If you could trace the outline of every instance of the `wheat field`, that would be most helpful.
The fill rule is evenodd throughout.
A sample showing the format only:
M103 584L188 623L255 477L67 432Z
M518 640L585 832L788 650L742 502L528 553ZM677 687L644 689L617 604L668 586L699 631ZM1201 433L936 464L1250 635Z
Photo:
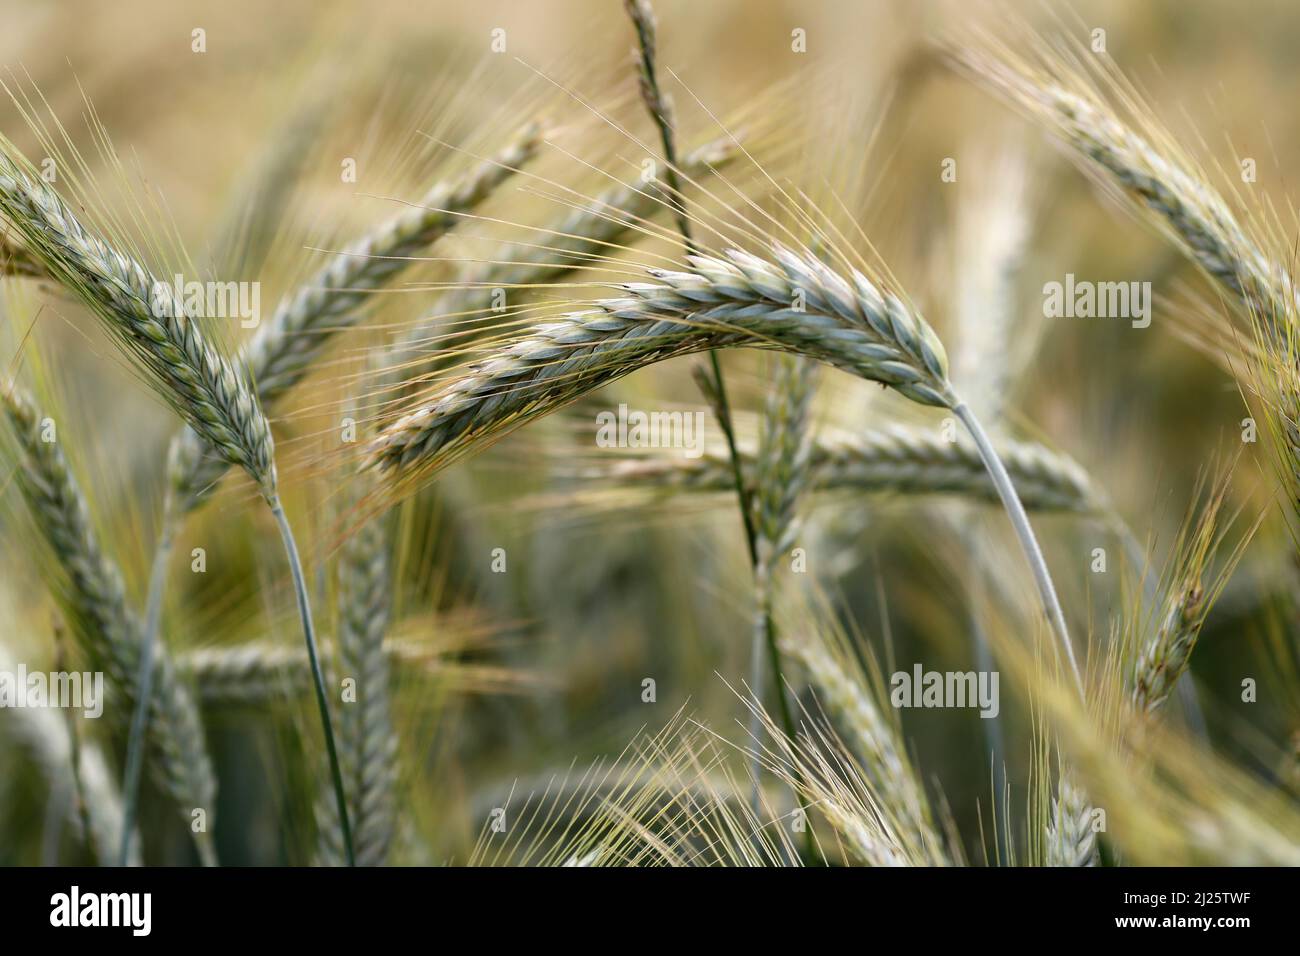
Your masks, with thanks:
M1107 867L1300 865L1300 296L1293 283L1300 136L1287 95L1300 71L1300 16L1286 3L1086 3L486 2L0 3L0 761L0 863L9 866L834 866Z

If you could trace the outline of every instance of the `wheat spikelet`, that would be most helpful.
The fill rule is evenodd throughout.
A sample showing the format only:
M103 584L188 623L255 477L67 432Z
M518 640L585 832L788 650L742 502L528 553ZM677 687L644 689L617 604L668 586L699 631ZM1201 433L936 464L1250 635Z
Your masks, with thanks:
M814 437L808 471L809 491L912 495L950 494L995 503L1000 499L975 447L968 440L947 441L931 429L894 425L838 437ZM1105 503L1081 466L1071 458L1040 443L999 439L995 444L1027 509L1043 511L1062 511L1086 514L1104 510ZM699 458L657 457L622 461L606 468L581 471L578 479L600 486L626 486L629 493L717 493L732 490L729 458L724 449L705 448ZM742 469L752 482L756 452L741 448Z
M42 441L40 416L31 400L10 383L0 382L0 400L14 443L18 483L39 530L68 578L64 598L92 664L104 671L121 696L115 715L125 717L135 699L141 650L141 624L129 608L119 572L101 550L84 497L57 442ZM177 678L170 655L160 646L155 657L154 688L150 698L149 734L160 758L153 763L161 784L178 804L188 826L192 809L204 808L210 823L215 811L216 784L206 749L199 714L188 688ZM196 835L202 854L211 854L207 834Z
M1132 695L1135 706L1142 712L1153 712L1165 701L1186 669L1208 609L1203 590L1198 582L1175 596L1152 640L1141 652L1133 671Z
M223 462L243 466L268 500L275 496L276 482L273 445L268 423L249 384L206 339L195 317L188 314L170 285L157 281L141 264L87 229L40 177L30 173L7 140L0 140L0 212L23 237L30 253L52 275L83 300L146 371L150 381L184 419L215 451Z
M332 338L361 320L373 291L393 281L426 248L453 228L536 152L540 143L540 128L530 124L495 158L477 165L465 177L435 185L420 202L347 247L310 280L281 302L270 319L261 325L242 353L262 404L270 408L309 373ZM182 508L188 511L221 478L227 464L207 449L193 430L178 435L169 454L169 479Z
M947 384L943 347L927 324L897 296L883 292L860 272L845 280L814 259L777 246L772 263L733 249L724 259L693 255L691 272L651 271L656 282L623 284L624 298L599 301L595 308L535 327L439 390L433 397L380 432L370 445L370 462L399 476L412 469L436 470L477 440L523 424L637 369L670 357L739 344L797 352L893 387L918 402L946 407L956 402Z
M1046 851L1046 865L1054 867L1093 867L1099 865L1100 859L1096 836L1092 823L1093 810L1084 792L1077 784L1069 772L1064 771L1058 781L1058 793L1053 802L1053 814L1047 830Z

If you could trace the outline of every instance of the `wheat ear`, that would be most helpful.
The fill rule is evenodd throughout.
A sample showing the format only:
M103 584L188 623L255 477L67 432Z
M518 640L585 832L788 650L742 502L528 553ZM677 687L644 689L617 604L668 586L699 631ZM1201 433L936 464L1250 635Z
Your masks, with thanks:
M754 512L755 552L754 577L755 599L749 692L762 701L765 683L764 656L768 658L774 679L781 679L780 656L772 615L772 580L778 560L790 549L797 531L796 506L808 484L811 458L810 406L814 395L815 364L784 353L775 357L762 434L754 471L754 484L750 499ZM760 757L756 749L751 757L751 809L757 819L761 813ZM757 747L763 724L759 708L752 709L749 730L753 746ZM778 685L776 689L784 704L784 689Z
M390 609L387 516L368 520L351 534L341 549L338 568L339 594L338 666L341 676L355 680L355 700L342 704L338 714L340 756L352 812L358 865L375 866L386 863L395 828L395 805L397 741L391 716L389 660L384 645ZM324 861L337 862L342 856L341 832L327 800L323 802L324 812L320 826L319 852Z
M195 316L188 315L170 285L159 282L139 263L88 230L48 185L17 162L7 141L0 141L0 211L23 238L32 256L88 306L147 372L147 379L225 462L242 466L269 500L276 492L274 453L269 426L249 385L206 339Z
M923 318L896 295L885 291L856 269L846 279L814 258L775 245L771 262L734 249L723 258L691 256L692 272L651 271L654 282L622 284L625 297L597 302L596 308L541 325L501 347L493 358L475 364L412 411L382 430L369 446L367 460L399 481L442 466L477 443L535 419L637 369L666 358L727 346L750 345L799 353L893 388L918 403L950 409L969 431L1015 529L1063 653L1081 694L1083 684L1060 605L1034 534L1004 466L975 416L958 398L949 383L943 346Z
M855 272L856 288L813 258L776 246L772 263L736 250L722 258L691 256L692 272L650 271L654 282L621 284L624 297L597 301L592 310L572 313L533 328L501 346L493 357L475 364L383 430L370 445L370 460L395 475L414 468L436 470L480 437L495 435L523 424L642 367L667 358L727 346L768 347L803 354L895 388L920 403L949 408L955 401L947 382L943 347L929 327L900 298L882 292L863 275Z
M302 648L284 647L259 640L235 646L198 649L178 656L175 663L178 671L195 689L204 706L262 706L306 693L311 684L309 662ZM488 668L480 669L467 665L431 664L429 650L417 643L385 640L383 646L388 668L413 668L434 673L463 674L468 685L478 686L485 681L492 686L507 686L510 682L509 674ZM322 649L328 659L337 650L326 641Z
M279 499L271 433L255 392L235 369L207 340L194 317L187 314L170 286L154 280L143 266L85 228L46 184L16 163L7 140L0 143L0 211L24 237L28 247L48 271L81 298L144 370L147 378L222 461L242 466L258 486L277 521L292 573L304 634L317 685L317 697L345 832L349 829L330 722L300 559ZM151 678L150 651L141 655L138 685L147 687ZM128 815L125 833L131 833L135 794L124 793ZM150 698L142 694L136 706L144 707ZM144 642L152 647L152 634L145 632ZM144 719L132 722L143 728Z
M430 245L450 231L533 156L540 145L540 129L529 124L496 157L478 164L462 178L437 184L415 205L348 246L317 274L279 304L271 318L261 325L242 353L262 406L272 407L313 369L336 336L362 320L375 290L395 281ZM169 458L170 481L182 512L191 510L225 473L226 463L199 440L200 436L189 429L176 437Z
M1138 133L1080 79L1065 73L1065 80L1018 60L1010 51L954 50L954 61L969 74L1053 130L1104 183L1128 196L1209 275L1263 317L1271 317L1287 299L1294 309L1295 292L1290 280L1261 250L1228 205L1190 160L1185 160L1166 135L1159 144Z
M188 677L204 706L255 705L262 706L276 700L290 699L307 691L311 683L311 676L306 658L301 648L282 647L262 642L253 642L236 646L198 649L178 656L177 665L180 672Z
M1240 560L1245 544L1240 542L1228 555L1212 579L1207 578L1207 570L1216 551L1222 542L1225 529L1220 522L1226 489L1225 483L1213 491L1195 523L1184 528L1175 547L1178 557L1163 609L1163 615L1152 636L1139 647L1131 669L1129 689L1131 701L1139 713L1151 713L1160 707L1175 688L1186 686L1191 655L1208 614ZM1246 543L1253 537L1253 530L1241 539Z
M999 498L975 446L967 440L948 441L931 429L897 425L837 437L816 437L811 449L809 492L850 492L912 496L948 494L997 503ZM1082 467L1068 456L1039 443L1001 438L994 443L1026 508L1037 511L1060 511L1095 515L1108 507ZM603 487L626 484L635 490L708 494L731 490L730 462L723 449L705 448L699 458L661 457L627 460L599 470L581 471L579 478ZM753 481L755 450L740 449L742 467L749 483Z
M846 670L844 663L816 637L798 639L788 638L781 641L782 650L802 664L819 697L829 708L833 717L849 736L848 741L862 758L869 778L877 786L881 802L901 831L915 836L920 845L919 850L937 864L947 863L928 799L902 744L897 729L886 721L870 692Z
M188 826L192 809L204 808L211 822L215 809L216 783L206 749L198 711L187 687L177 678L169 655L160 646L152 669L154 690L146 697L141 694L138 680L142 640L140 623L130 610L119 572L102 551L90 520L88 505L57 442L42 440L42 420L33 402L12 384L0 382L0 401L14 442L17 481L39 530L68 578L63 597L91 661L104 670L126 702L146 700L151 715L150 736L158 748L158 781L179 806ZM206 831L194 836L204 863L215 862L211 839Z
M1176 594L1152 640L1142 651L1134 667L1132 693L1134 704L1141 712L1151 712L1163 704L1186 669L1207 611L1203 590L1198 582Z

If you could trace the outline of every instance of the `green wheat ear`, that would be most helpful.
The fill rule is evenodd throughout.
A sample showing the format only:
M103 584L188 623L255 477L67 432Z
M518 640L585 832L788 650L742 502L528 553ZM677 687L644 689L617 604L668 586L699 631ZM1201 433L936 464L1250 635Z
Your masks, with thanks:
M149 382L224 461L242 466L256 483L276 520L289 563L313 675L349 862L353 851L342 782L299 553L278 495L273 441L257 396L245 378L205 339L196 317L187 314L170 287L154 279L142 265L84 227L53 190L34 174L7 141L0 140L0 210L48 272L75 294L101 319L111 334L144 371ZM132 723L124 789L127 820L120 860L127 859L145 730L155 670L154 651L159 594L155 586L152 590L145 641L141 649L138 681L141 689ZM154 574L161 574L160 562L156 562Z

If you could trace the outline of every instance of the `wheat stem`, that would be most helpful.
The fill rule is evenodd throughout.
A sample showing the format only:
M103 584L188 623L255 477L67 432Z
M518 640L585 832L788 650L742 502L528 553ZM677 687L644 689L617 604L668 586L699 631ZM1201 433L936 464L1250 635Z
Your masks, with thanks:
M128 861L137 805L145 737L148 723L148 706L152 689L154 670L154 647L157 637L161 613L162 580L165 576L167 559L171 551L171 533L170 508L165 508L162 523L162 537L159 541L150 575L148 596L137 680L139 690L129 731L126 764L123 783L124 823L118 861L118 866L126 866Z
M1042 552L1014 486L995 448L976 417L964 402L957 402L951 410L961 420L976 443L1033 573L1047 615L1068 662L1079 693L1084 696L1084 685L1069 636L1064 614Z
M348 866L356 866L352 833L336 744L307 592L299 554L290 525L280 502L276 497L269 504L278 526L290 566L324 735L343 839L346 858Z

